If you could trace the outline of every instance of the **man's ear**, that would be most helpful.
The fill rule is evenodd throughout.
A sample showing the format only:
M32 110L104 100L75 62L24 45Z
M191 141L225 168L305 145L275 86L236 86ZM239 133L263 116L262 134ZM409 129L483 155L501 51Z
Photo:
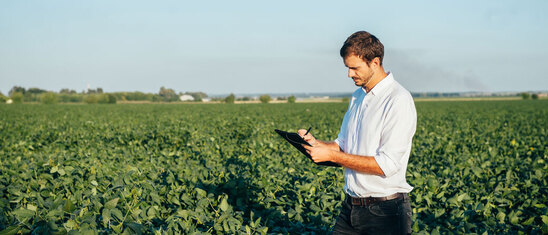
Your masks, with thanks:
M379 66L380 66L380 58L379 57L375 57L372 61L374 63Z
M380 58L378 57L376 57L370 61L370 67L375 68L373 69L377 69L381 67L380 62Z

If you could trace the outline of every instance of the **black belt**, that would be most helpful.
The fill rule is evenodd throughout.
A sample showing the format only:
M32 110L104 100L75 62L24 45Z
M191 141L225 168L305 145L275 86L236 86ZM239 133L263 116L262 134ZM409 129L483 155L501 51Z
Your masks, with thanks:
M355 206L364 206L380 202L397 199L401 199L407 197L407 193L396 193L391 195L383 197L367 197L359 198L347 196L351 199L350 200L351 204Z

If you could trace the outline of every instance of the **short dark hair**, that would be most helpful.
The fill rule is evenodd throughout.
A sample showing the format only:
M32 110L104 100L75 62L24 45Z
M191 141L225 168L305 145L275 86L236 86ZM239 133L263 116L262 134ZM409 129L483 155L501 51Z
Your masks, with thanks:
M382 65L383 58L384 54L384 47L378 38L371 34L365 31L358 31L349 36L340 50L341 57L346 58L347 56L354 55L358 56L368 64L376 57L379 57L380 61L380 65Z

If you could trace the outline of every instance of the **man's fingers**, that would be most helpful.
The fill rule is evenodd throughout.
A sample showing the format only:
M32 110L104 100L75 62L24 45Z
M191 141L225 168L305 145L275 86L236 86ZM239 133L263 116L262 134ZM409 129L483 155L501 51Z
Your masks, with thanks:
M303 146L306 150L307 153L310 154L312 150L312 147L307 145L303 145Z

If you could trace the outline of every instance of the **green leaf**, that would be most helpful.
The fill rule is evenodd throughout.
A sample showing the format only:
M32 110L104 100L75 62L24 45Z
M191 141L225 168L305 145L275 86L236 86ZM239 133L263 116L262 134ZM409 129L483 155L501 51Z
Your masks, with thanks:
M161 199L159 195L155 192L151 192L150 194L152 201L158 204L161 204Z
M136 219L139 219L140 217L139 215L141 214L142 210L137 208L138 209L135 209L133 210L131 215Z
M522 223L522 225L528 226L532 224L534 221L535 217L530 217L530 218Z
M315 212L321 212L322 211L321 208L316 205L312 204L310 207L311 210Z
M122 228L123 224L118 224L120 225L112 226L111 224L110 228L112 228L117 234L121 234L122 232Z
M509 220L511 224L516 225L519 223L519 213L520 215L519 211L517 212L514 211L512 212L508 215Z
M150 218L154 217L156 214L156 212L154 208L152 207L150 207L147 211L147 216Z
M541 215L542 220L545 226L546 224L548 227L548 216L544 215Z
M63 216L64 213L62 209L60 208L57 209L49 211L46 215L46 218L53 220L57 219L59 217Z
M457 201L460 202L464 200L468 196L467 193L463 193L461 194L457 197Z
M445 215L445 209L436 209L434 212L435 218L437 218L443 215L444 213Z
M260 217L254 222L255 226L255 227L259 227L260 225L261 217Z
M31 218L35 215L35 213L34 211L22 208L19 209L12 212L19 220L23 220Z
M455 196L450 198L446 201L449 203L454 205L458 205L460 203L457 201L457 197Z
M102 216L103 225L104 227L108 227L108 225L110 221L111 217L111 213L109 209L103 209Z
M109 201L105 204L105 208L107 209L111 209L115 208L119 199L120 198L117 198L113 199Z
M220 206L219 206L222 211L226 211L228 209L229 205L227 201L227 197L223 197L222 202L221 200Z
M77 226L77 223L73 220L71 219L69 220L65 223L64 224L65 228L69 228L67 229L71 230Z
M10 226L5 229L1 231L0 230L0 235L12 235L16 234L20 231L20 227L16 226Z
M195 190L200 197L205 197L207 196L207 192L204 190L199 188L195 188Z
M502 212L499 212L496 216L496 217L499 221L500 223L504 223L506 215L506 214L501 211Z
M436 198L440 199L441 198L444 196L445 192L446 191L442 191L436 195Z
M179 200L176 196L169 196L169 202L170 202L176 205L180 206L181 204Z
M146 227L140 224L132 222L126 224L133 232L133 234L142 234L145 230L146 232ZM127 231L126 229L125 231Z
M122 222L123 222L124 218L124 217L121 211L116 208L112 208L114 209L111 209L111 214L114 215L115 218Z
M186 220L188 218L189 214L188 210L181 210L181 209L177 211L177 215L181 217Z
M28 209L32 211L36 212L37 208L37 207L31 204L29 204L27 205L27 209Z
M66 199L65 201L64 210L65 212L72 213L76 208L75 206L70 199Z

